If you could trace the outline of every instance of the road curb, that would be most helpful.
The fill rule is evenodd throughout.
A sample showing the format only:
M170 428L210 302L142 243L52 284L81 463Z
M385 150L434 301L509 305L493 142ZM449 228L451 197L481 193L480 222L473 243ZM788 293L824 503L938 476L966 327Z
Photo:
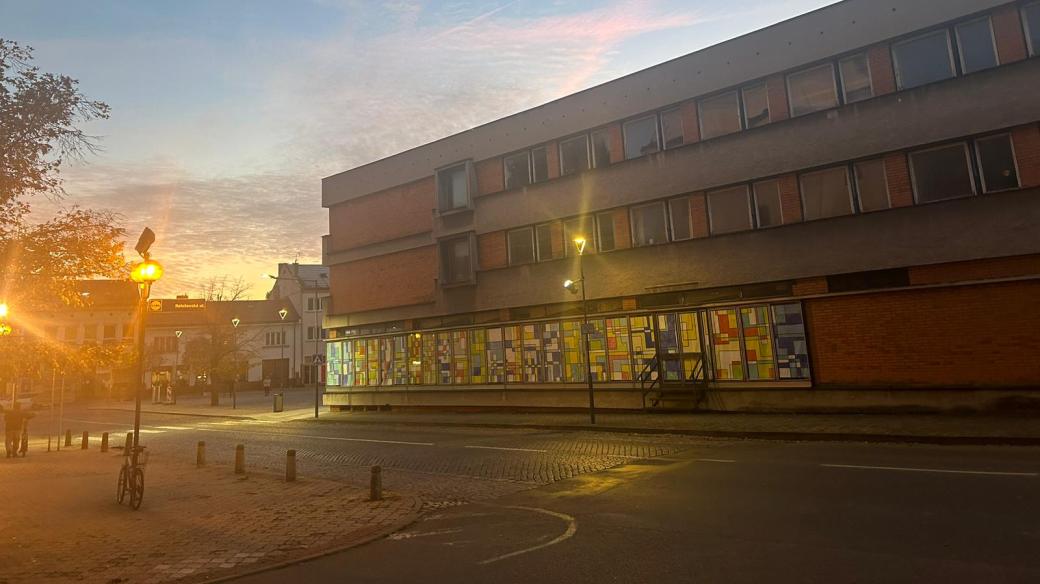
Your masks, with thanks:
M946 436L926 435L856 433L773 432L769 431L722 431L670 428L576 425L532 424L523 423L513 424L503 423L377 420L330 420L326 418L319 421L326 423L333 423L381 425L428 426L484 428L512 428L565 431L573 432L584 431L655 435L669 434L709 438L781 441L849 442L895 443L940 445L1011 446L1040 446L1040 437Z
M194 413L178 411L171 411L147 409L142 409L140 413L147 414L176 415L182 416L201 417L206 417L241 420L256 420L256 418L251 416L209 413ZM129 409L109 407L89 407L87 411L114 411L132 413L134 409Z

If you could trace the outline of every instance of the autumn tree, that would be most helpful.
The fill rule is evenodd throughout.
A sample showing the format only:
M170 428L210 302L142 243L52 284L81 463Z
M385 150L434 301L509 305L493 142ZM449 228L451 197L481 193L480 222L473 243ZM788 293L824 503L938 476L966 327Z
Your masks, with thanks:
M204 299L208 301L234 301L247 299L250 287L241 275L236 278L232 278L227 275L221 276L213 276L202 283L199 291Z

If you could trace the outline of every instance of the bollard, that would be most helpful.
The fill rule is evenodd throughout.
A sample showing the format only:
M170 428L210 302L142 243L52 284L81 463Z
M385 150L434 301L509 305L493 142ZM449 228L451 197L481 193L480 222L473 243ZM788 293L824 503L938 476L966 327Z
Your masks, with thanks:
M370 501L377 501L382 499L382 491L381 466L373 466L371 469L370 492Z
M133 441L133 432L128 432L126 436L125 444L124 449L124 456L129 456L131 452Z
M102 437L100 450L103 454L108 451L109 439L109 433L107 432L102 433Z
M205 465L206 442L200 440L197 444L197 462L196 460L197 467L201 467Z
M235 457L235 474L245 474L244 464L245 465L245 446L240 444L236 446Z
M81 449L86 450L89 446L89 432L85 430L82 434L81 445Z
M71 447L72 443L72 435L71 430L67 430L66 433L65 438L65 442L64 446L67 447Z
M294 482L296 479L296 450L292 449L287 450L286 461L286 476L285 478L286 482Z

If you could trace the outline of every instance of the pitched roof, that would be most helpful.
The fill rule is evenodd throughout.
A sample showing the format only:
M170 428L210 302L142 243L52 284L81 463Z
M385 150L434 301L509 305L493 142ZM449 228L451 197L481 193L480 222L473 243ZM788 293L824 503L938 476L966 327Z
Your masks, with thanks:
M84 302L83 309L96 308L123 308L134 309L139 299L138 285L134 282L126 280L83 280L76 283L76 287L83 296Z

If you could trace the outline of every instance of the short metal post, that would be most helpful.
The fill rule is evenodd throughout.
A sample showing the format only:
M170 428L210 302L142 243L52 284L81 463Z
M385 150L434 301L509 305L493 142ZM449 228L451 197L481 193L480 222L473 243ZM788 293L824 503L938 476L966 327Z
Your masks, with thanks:
M245 449L244 445L240 444L236 446L235 457L235 474L245 474Z
M370 492L370 501L377 501L382 499L382 489L381 466L373 466L371 469Z
M198 441L197 446L197 456L196 463L197 467L201 467L205 465L206 461L206 445L205 441Z
M71 447L72 443L72 435L71 430L66 430L65 441L65 447Z
M103 454L108 451L109 441L109 433L107 432L102 433L102 438L100 450Z
M127 432L126 439L124 449L124 455L129 456L131 452L133 441L133 432Z
M88 449L89 443L89 432L84 430L82 434L81 445L81 449L85 450Z
M296 450L292 449L287 450L286 459L286 474L285 478L286 482L292 482L296 480Z

